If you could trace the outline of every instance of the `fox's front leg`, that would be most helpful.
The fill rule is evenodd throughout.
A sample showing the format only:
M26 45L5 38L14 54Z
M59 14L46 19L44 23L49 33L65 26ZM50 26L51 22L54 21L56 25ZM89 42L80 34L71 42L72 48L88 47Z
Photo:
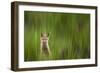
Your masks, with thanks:
M48 43L47 44L47 49L50 56L51 53Z
M43 51L42 50L42 45L43 45L41 40L40 47L40 53L41 55Z

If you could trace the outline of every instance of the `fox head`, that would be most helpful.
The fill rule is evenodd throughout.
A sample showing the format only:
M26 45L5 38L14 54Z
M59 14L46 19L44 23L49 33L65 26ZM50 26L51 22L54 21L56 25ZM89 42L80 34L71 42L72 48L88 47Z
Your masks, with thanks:
M41 37L49 37L49 33L41 33Z

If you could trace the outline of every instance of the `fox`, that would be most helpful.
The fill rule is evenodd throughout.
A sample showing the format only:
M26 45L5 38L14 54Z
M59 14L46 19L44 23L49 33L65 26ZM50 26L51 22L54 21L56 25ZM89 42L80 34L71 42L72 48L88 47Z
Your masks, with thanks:
M49 40L49 33L41 33L40 41L41 45L40 43L41 48L39 49L41 49L41 53L46 55L50 55L51 53L49 46L49 42L48 44Z

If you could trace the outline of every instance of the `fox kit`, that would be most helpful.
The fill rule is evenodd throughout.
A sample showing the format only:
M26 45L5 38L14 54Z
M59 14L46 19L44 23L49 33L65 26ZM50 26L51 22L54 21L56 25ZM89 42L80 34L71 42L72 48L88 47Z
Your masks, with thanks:
M49 40L49 34L45 33L41 33L40 41L41 43L41 53L45 54L46 55L50 55L50 50L48 42Z

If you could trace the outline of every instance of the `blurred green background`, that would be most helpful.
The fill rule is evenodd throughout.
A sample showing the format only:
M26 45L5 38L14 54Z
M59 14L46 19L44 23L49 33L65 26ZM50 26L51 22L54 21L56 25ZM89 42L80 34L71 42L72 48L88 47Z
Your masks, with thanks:
M24 50L24 61L34 61L51 60L62 60L67 59L65 60L76 59L83 59L90 58L90 14L71 13L64 13L48 12L44 12L28 11L24 11ZM41 33L44 32L49 33L49 45L51 52L51 56L45 56L41 54L40 53L40 41Z

